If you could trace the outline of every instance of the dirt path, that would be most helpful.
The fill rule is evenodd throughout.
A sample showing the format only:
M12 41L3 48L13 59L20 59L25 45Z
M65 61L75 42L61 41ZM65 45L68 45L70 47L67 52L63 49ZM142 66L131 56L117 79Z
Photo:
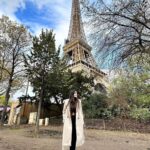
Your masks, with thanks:
M34 129L33 127L14 129L0 129L0 150L61 150L62 127L60 126L58 127L51 126L47 127L42 127L41 130L40 134L40 138L35 138L33 134ZM150 150L150 134L143 134L127 132L120 132L106 131L90 129L85 129L85 136L86 140L84 145L81 147L77 148L77 150Z

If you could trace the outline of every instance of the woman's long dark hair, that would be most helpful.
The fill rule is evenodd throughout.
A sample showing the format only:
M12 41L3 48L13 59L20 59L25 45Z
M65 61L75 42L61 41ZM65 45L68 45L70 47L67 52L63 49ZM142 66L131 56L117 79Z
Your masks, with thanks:
M72 109L76 109L76 108L79 103L78 104L79 100L79 95L77 91L77 97L74 97L74 92L75 94L76 90L72 90L71 92L70 90L69 99L70 107L70 111L74 110Z

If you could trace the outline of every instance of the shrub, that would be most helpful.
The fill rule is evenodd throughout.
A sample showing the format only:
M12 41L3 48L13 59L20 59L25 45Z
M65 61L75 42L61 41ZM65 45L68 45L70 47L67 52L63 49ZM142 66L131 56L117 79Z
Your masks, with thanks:
M141 122L143 121L146 122L144 121L149 121L150 119L150 112L148 108L133 108L130 113L131 118L135 119Z
M108 108L107 100L107 96L105 94L99 93L95 93L91 95L89 99L84 100L83 104L83 108L85 115L86 118L101 118L106 119L111 118L112 114L111 116L111 112Z

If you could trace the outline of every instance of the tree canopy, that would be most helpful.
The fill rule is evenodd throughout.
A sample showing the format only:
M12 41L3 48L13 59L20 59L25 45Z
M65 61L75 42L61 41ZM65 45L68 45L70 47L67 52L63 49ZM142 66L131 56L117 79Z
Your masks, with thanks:
M130 58L131 60L135 55L138 57L137 62L142 61L145 56L150 57L150 2L147 0L117 0L108 2L101 0L96 0L92 3L88 0L82 0L83 12L89 23L90 28L92 28L90 35L93 46L97 51L97 56L99 56L99 63L109 61L109 65L110 63L112 68L113 67L119 66Z

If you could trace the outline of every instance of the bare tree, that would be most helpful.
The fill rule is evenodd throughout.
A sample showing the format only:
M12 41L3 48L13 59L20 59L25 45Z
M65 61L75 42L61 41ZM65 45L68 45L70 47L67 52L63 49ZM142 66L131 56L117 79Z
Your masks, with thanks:
M8 17L4 16L3 15L1 19L0 17L0 84L1 88L2 86L4 87L2 91L5 93L5 107L3 113L2 112L1 125L2 125L4 121L4 116L5 116L10 94L13 90L16 90L22 86L24 78L24 63L23 54L27 52L31 44L30 43L31 39L29 34L26 28L22 25L17 24L17 23L10 20L9 19Z
M92 4L87 0L82 0L83 11L89 22L92 28L91 35L92 42L95 48L96 48L96 52L97 56L101 56L99 60L102 62L105 60L112 62L112 66L116 67L125 62L126 60L131 59L135 56L139 58L137 62L142 60L145 55L150 56L150 0L114 0L110 3L106 3L106 1L100 0L96 0Z

